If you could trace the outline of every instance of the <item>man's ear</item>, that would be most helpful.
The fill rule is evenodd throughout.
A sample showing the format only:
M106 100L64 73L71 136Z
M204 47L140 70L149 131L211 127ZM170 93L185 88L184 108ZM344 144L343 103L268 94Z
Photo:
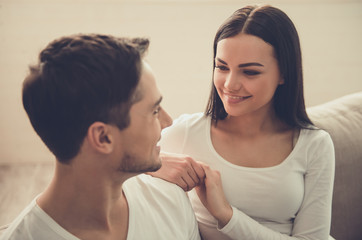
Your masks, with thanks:
M112 134L112 129L109 125L102 122L95 122L88 128L87 137L89 143L92 147L95 150L104 154L108 154L108 153L112 152L114 143L113 140L114 140Z

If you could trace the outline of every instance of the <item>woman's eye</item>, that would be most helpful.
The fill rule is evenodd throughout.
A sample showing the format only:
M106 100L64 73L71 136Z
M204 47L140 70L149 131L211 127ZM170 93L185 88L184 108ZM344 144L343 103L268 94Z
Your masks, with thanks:
M229 69L225 66L221 65L216 65L215 68L220 70L223 71L225 71Z
M257 75L261 73L260 72L251 70L244 70L244 74L251 76Z

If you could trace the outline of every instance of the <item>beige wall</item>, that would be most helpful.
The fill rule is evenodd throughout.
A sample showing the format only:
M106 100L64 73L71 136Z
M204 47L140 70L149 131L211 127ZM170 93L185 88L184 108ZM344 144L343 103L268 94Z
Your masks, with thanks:
M186 113L203 111L209 92L211 75L212 55L211 51L213 38L217 28L234 10L247 4L260 1L251 1L161 0L128 1L114 0L31 0L0 0L0 109L1 113L0 124L0 162L15 161L46 161L54 159L33 131L22 108L21 99L21 84L26 73L28 64L35 61L38 53L49 41L66 34L96 32L124 36L143 36L151 38L151 45L148 60L153 68L160 88L164 96L164 106L173 117ZM319 1L305 0L270 0L269 3L284 10L294 22L300 35L304 60L305 86L305 98L308 106L319 104L344 95L362 90L362 80L359 75L362 65L362 0Z

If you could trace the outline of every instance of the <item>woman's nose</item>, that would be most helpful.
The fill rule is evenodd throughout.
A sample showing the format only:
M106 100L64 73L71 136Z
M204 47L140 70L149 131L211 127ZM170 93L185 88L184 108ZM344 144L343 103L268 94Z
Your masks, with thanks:
M227 77L225 83L224 82L224 87L228 90L233 91L237 91L241 89L242 87L242 82L239 75L239 78L236 74L230 73Z

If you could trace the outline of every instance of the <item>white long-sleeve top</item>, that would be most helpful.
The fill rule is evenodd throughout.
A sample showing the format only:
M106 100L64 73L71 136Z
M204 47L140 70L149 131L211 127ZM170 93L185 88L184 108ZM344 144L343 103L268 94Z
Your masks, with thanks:
M233 209L233 216L227 225L221 229L217 229L217 222L200 201L195 191L190 191L189 196L198 221L201 233L206 240L240 239L244 240L305 239L325 240L329 238L331 215L332 196L334 177L334 150L333 143L328 133L322 130L312 130L302 129L294 149L284 161L277 166L262 168L252 168L235 165L225 160L217 153L212 144L210 135L211 119L200 113L189 115L183 115L174 121L173 125L163 131L161 143L161 150L168 152L187 154L197 160L208 164L213 169L220 170L223 188L226 196Z

